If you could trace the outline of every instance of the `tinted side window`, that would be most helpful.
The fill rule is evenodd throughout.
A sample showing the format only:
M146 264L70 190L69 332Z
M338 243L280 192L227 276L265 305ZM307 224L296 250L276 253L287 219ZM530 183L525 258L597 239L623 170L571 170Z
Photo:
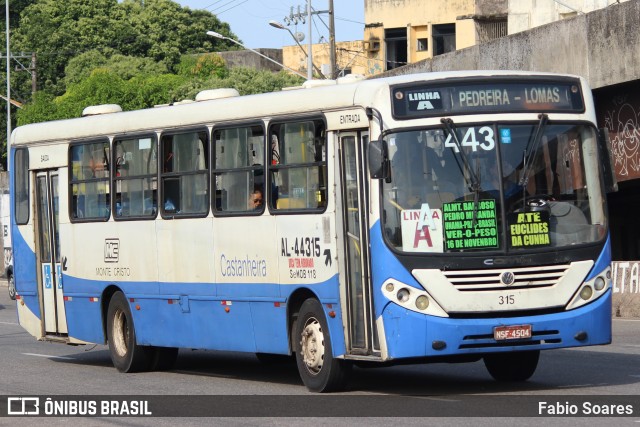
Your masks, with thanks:
M114 215L116 219L151 218L155 217L157 212L157 145L155 136L143 136L127 139L119 139L114 142L114 162L116 175L114 179L115 209Z
M109 163L109 142L105 140L100 142L92 142L73 145L70 148L70 219L75 220L107 220L110 215L109 180L110 176Z
M171 135L164 135L161 140L162 164L161 178L162 186L162 210L165 215L180 216L206 215L209 211L208 194L208 138L206 132L191 132Z
M215 196L214 211L220 213L260 213L264 211L264 131L260 125L214 130L215 153L214 158L214 177Z
M270 201L273 209L281 211L294 210L310 210L321 211L326 207L327 193L326 137L324 122L319 119L277 124L270 127L269 138L271 142L270 157L270 183L273 193Z
M17 149L15 153L13 168L14 174L14 203L15 219L16 223L20 225L28 223L29 219L29 158L27 149Z

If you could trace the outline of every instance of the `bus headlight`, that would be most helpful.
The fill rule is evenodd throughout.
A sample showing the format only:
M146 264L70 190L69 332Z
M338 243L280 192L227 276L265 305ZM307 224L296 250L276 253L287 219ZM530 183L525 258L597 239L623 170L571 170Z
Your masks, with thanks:
M422 311L426 310L427 309L429 305L429 300L427 296L421 295L416 299L415 304L418 309Z
M600 291L605 288L606 283L604 279L600 276L598 276L595 281L594 284L596 291Z
M385 285L385 287L386 291L391 293L392 292L394 291L394 284L391 282L390 282Z
M581 289L580 293L580 297L584 300L588 300L592 297L593 293L593 289L589 286L585 286Z
M404 288L403 288L398 291L396 296L398 300L399 301L403 303L408 301L410 297L410 293L408 289Z

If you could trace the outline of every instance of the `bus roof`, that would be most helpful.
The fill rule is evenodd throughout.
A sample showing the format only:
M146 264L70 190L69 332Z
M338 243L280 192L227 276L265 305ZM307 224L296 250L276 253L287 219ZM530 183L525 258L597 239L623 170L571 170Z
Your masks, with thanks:
M501 76L559 76L559 74L515 71L484 71L480 70L424 73L354 81L349 79L346 84L341 84L340 79L336 82L292 90L203 101L123 112L31 124L18 127L12 133L11 144L19 145L37 142L67 141L90 138L103 135L115 135L132 134L159 129L169 129L252 119L288 116L323 111L329 111L359 106L363 107L375 105L375 99L381 95L387 96L387 88L391 85L419 81L436 81L453 78Z

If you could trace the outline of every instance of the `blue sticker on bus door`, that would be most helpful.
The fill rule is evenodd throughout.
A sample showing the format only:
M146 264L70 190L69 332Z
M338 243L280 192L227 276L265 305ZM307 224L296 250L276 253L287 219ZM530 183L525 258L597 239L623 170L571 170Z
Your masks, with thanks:
M61 266L60 264L56 264L56 276L57 288L59 289L63 289L62 282L62 271Z
M52 287L51 264L46 264L42 267L44 267L44 287L47 289L51 289Z
M500 129L500 139L501 143L505 144L509 144L512 142L511 135L511 130L509 129Z

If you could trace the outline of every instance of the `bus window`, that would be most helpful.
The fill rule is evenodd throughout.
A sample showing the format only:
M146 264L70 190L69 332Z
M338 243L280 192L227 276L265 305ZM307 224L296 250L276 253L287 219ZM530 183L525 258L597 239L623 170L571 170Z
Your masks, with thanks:
M100 142L91 142L72 145L70 149L70 192L71 196L70 215L71 220L107 220L110 214L109 183L110 176L109 165L109 142L105 140Z
M215 151L214 158L214 178L215 198L214 211L220 213L240 213L244 212L259 213L264 212L264 204L255 207L248 202L255 191L259 191L264 195L264 131L260 125L214 130Z
M276 124L270 128L270 138L272 142L270 172L270 183L273 194L271 201L272 209L279 210L320 210L325 208L327 197L326 190L327 184L326 147L325 124L320 120L309 120L306 121Z
M163 135L161 142L162 162L161 180L162 190L162 213L170 215L206 215L208 211L208 140L206 132L191 132L171 135Z
M14 199L15 219L17 225L27 224L29 220L29 183L28 176L29 164L28 149L18 149L15 153L14 171L15 175L15 188Z
M114 178L115 206L115 219L121 219L147 217L150 218L155 217L157 210L157 147L155 136L143 136L135 138L116 140L114 144L114 162L116 174Z

